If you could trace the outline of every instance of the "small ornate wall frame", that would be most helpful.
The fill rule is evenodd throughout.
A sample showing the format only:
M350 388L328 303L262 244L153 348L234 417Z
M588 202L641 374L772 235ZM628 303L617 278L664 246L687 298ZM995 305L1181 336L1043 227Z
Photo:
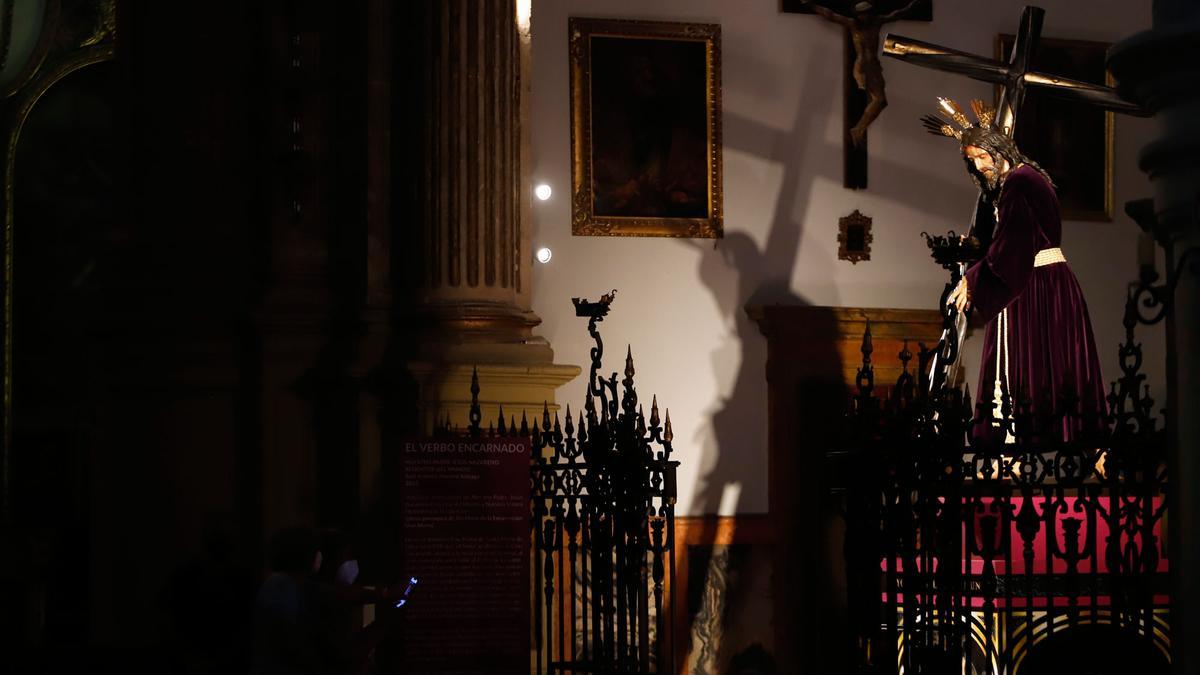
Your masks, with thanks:
M854 264L861 260L870 260L870 248L873 238L871 231L872 219L862 214L857 209L848 215L839 219L839 232L838 237L839 247L838 256L839 260L847 260Z
M571 17L569 23L571 114L572 229L574 235L645 236L721 238L723 232L720 67L720 25Z

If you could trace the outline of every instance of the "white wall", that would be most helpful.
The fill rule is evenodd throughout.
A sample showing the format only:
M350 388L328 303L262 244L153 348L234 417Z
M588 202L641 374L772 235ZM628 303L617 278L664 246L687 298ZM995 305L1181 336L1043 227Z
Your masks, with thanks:
M611 315L602 325L609 370L622 370L625 344L633 344L639 394L670 408L681 467L679 514L764 512L767 507L765 341L741 309L748 302L810 303L815 305L934 308L945 274L933 264L919 233L966 229L976 194L950 141L925 134L917 119L933 109L935 95L991 100L990 85L885 59L889 106L870 129L868 191L842 188L842 30L816 16L781 14L778 0L539 0L533 1L532 177L556 190L548 202L533 201L534 247L551 246L553 261L534 270L534 309L544 320L539 333L550 340L559 362L586 363L590 341L569 300L573 295L595 299L612 288L619 290ZM569 114L567 20L570 15L719 23L722 29L725 237L720 241L655 238L573 237L570 232ZM1116 215L1112 223L1065 222L1063 248L1087 295L1106 378L1114 379L1125 283L1135 276L1136 227L1121 211L1124 201L1150 195L1148 179L1136 169L1136 154L1152 136L1152 122L1118 116L1116 130ZM1012 0L935 2L935 21L890 24L893 32L975 53L991 54L996 33L1015 32L1023 3ZM1150 3L1124 0L1040 0L1046 12L1043 36L1113 42L1150 26ZM875 219L871 261L854 265L837 259L837 220L856 208ZM1142 330L1152 385L1162 382L1161 331ZM560 402L582 403L582 384L577 380L560 391Z

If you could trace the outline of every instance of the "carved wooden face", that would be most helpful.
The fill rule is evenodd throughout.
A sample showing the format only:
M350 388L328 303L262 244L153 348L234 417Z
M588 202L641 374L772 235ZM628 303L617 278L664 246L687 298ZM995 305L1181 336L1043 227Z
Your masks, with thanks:
M982 148L972 145L968 145L963 148L964 158L986 182L989 189L995 189L1010 168L1010 163L1001 156L993 154Z
M997 169L994 159L990 153L983 149L976 146L968 145L963 150L965 158L973 164L975 169L990 180L993 179Z

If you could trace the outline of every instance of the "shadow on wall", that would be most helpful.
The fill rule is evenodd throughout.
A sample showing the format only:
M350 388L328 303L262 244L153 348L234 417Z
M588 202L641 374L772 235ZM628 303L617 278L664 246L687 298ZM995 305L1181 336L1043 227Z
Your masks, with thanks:
M766 343L744 307L759 304L809 305L809 301L789 288L798 260L802 226L795 216L806 211L815 174L802 185L807 141L819 133L819 127L830 116L829 97L820 97L823 106L798 105L790 130L775 130L740 115L726 115L724 140L729 147L781 164L783 168L779 197L772 212L766 244L762 248L746 231L730 231L710 249L704 241L680 240L700 253L697 275L715 301L729 331L723 344L710 355L721 398L708 412L712 432L702 427L696 440L702 445L701 475L694 490L692 512L707 515L720 513L730 491L737 496L724 510L739 514L750 510L751 490L763 485L763 468L748 458L764 456L767 444ZM710 563L688 585L698 590L699 607L688 606L688 671L695 674L733 672L751 651L761 672L774 672L777 662L770 616L757 616L746 626L744 613L756 614L770 605L770 598L741 597L762 588L763 584L728 582L739 577L720 567L720 561L728 560L732 550L706 557ZM820 59L808 58L809 70L798 81L820 89L834 89L839 83L819 66ZM716 519L708 519L712 532L705 531L701 541L715 542ZM731 540L737 542L736 521Z
M767 343L744 308L757 305L810 306L809 300L790 287L799 260L803 223L798 221L816 198L812 187L821 177L839 183L841 148L820 140L829 117L841 115L832 102L843 87L839 72L827 70L823 57L810 48L798 62L808 64L805 72L788 76L759 63L744 67L726 80L765 98L785 81L814 95L802 97L789 130L776 129L750 118L727 112L724 122L725 146L780 165L783 171L764 246L744 230L730 230L713 246L689 239L680 242L699 251L698 279L713 297L728 329L727 339L710 357L721 397L708 412L712 429L702 428L695 439L701 446L701 473L693 492L692 513L710 516L723 512L743 515L761 503L753 491L764 488L763 468L749 458L763 458L768 448ZM718 603L720 607L689 607L688 659L691 673L730 673L734 655L759 643L785 669L790 655L820 634L832 637L831 644L811 645L824 654L803 656L805 662L837 663L836 628L824 627L793 644L775 644L780 640L794 641L811 622L794 609L816 601L844 614L844 580L835 568L840 558L836 516L806 517L828 507L823 501L818 458L798 457L800 451L823 447L817 438L831 430L826 421L840 409L846 393L834 316L804 327L803 368L796 397L804 408L776 411L773 423L788 427L783 437L811 441L771 466L766 482L790 487L784 495L772 495L770 526L776 530L774 564L777 575L821 580L798 592L788 583L776 584L775 612L788 611L789 616L768 616L755 635L743 626L733 635L722 636L757 599L741 597L759 586L728 586L732 574L709 566L702 584L694 578L688 585L702 590L700 603ZM961 193L968 204L971 183L948 180L908 161L872 156L873 197L899 205L929 204L928 196ZM832 278L837 263L830 255L804 270L806 278ZM715 547L717 520L706 517L702 542ZM934 306L936 296L904 303L914 307ZM931 262L927 273L940 281L942 273ZM950 208L952 200L938 200L936 208ZM828 238L832 250L836 230L830 226ZM914 118L912 134L922 133ZM735 521L731 541L738 542ZM943 160L956 162L952 151Z
M702 285L710 292L730 330L724 344L712 353L711 359L720 391L727 392L710 412L713 433L701 429L698 440L703 444L702 475L693 494L693 513L718 514L728 486L756 486L759 467L745 461L745 452L765 447L766 415L765 377L766 345L756 324L745 311L745 306L765 304L810 305L809 301L789 288L798 260L803 225L795 215L807 211L812 182L821 175L815 174L802 186L808 139L819 135L819 128L832 112L827 106L798 106L790 130L775 130L740 115L726 115L724 139L728 146L782 165L779 195L771 216L769 233L763 248L745 231L729 231L711 247L693 240L679 240L701 252L697 274ZM808 71L797 82L814 83L814 89L833 89L840 83L819 66L819 59L810 58ZM731 512L742 513L747 497L740 492ZM738 366L731 373L730 364Z

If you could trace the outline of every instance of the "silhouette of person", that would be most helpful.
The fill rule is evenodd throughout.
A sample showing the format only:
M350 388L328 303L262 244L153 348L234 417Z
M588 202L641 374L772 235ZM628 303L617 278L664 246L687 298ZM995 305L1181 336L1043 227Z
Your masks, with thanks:
M237 560L232 514L209 513L202 534L202 550L173 573L163 593L163 602L170 619L170 644L172 656L179 670L190 673L213 673L244 672L249 668L251 632L250 616L255 594L255 581L253 572Z
M322 672L326 657L319 625L319 611L312 577L321 566L322 557L316 535L310 528L298 526L281 530L274 534L269 544L269 562L271 571L259 589L254 608L254 650L252 675L303 675Z

